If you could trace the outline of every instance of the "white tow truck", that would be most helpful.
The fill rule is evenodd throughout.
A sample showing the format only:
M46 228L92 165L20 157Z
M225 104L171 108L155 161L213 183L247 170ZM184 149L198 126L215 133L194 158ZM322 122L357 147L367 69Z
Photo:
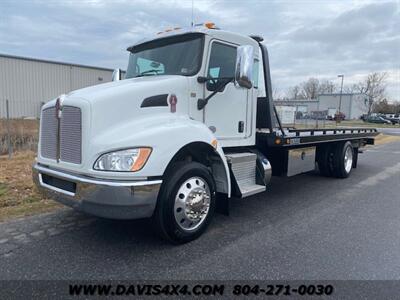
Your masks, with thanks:
M45 195L73 208L101 217L123 219L151 218L161 234L172 242L181 243L191 241L203 233L209 224L216 210L228 214L230 197L244 198L267 190L271 176L290 176L314 170L317 165L322 175L344 178L356 167L359 149L366 144L373 144L377 130L372 128L308 129L299 130L282 127L272 102L270 73L267 49L260 36L246 36L217 29L213 24L208 23L203 26L162 32L129 47L129 61L125 78L120 81L120 71L115 72L114 81L70 92L47 103L42 108L40 124L40 137L37 159L33 167L33 177L36 184Z

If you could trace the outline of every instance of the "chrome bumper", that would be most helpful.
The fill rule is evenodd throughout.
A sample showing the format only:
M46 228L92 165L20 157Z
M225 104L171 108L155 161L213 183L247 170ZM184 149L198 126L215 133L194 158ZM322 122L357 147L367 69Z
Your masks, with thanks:
M158 193L163 180L139 181L123 181L105 180L75 175L59 171L36 164L33 167L33 180L41 193L46 197L78 210L101 217L116 219L134 219L150 217L153 213L156 205Z

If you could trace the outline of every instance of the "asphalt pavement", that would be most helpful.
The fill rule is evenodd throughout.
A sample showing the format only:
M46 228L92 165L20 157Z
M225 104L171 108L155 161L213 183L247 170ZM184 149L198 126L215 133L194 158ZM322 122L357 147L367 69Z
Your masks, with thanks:
M360 156L359 165L347 180L327 178L311 173L288 178L274 178L267 192L245 199L232 201L231 216L217 215L206 233L196 241L180 246L173 246L159 239L152 231L150 222L146 220L134 221L116 221L94 218L66 208L56 212L3 223L0 224L0 279L166 279L366 279L400 279L400 142L373 147Z
M398 126L393 126L393 128L378 128L378 132L379 131L385 134L391 135L400 136L400 127Z

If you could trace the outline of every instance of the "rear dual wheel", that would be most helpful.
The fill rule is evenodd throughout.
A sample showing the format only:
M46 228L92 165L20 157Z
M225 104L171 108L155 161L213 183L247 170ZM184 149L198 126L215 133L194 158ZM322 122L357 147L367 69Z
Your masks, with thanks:
M339 144L334 150L333 169L333 173L335 177L340 178L346 178L350 175L353 165L354 150L352 144L348 141L343 144Z
M319 169L321 174L325 176L331 176L339 178L347 178L350 174L353 167L354 157L354 149L351 142L347 141L347 142L334 145L327 146L321 150L317 161Z

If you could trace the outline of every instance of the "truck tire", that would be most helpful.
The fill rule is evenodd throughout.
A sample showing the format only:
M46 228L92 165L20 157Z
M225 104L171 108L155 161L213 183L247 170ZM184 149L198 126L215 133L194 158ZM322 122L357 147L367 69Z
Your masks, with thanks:
M338 144L334 149L333 158L333 175L338 178L345 178L349 177L350 174L353 167L354 151L353 147L351 143L352 142L346 141L348 142Z
M207 167L197 162L178 162L171 166L164 176L164 180L159 193L158 200L153 220L157 230L162 237L174 243L179 244L191 241L199 237L207 228L214 214L216 198L215 184L212 175Z
M333 156L332 153L332 149L331 147L327 145L320 149L318 154L317 161L318 167L320 174L327 177L331 177L333 174L333 165L332 160Z

